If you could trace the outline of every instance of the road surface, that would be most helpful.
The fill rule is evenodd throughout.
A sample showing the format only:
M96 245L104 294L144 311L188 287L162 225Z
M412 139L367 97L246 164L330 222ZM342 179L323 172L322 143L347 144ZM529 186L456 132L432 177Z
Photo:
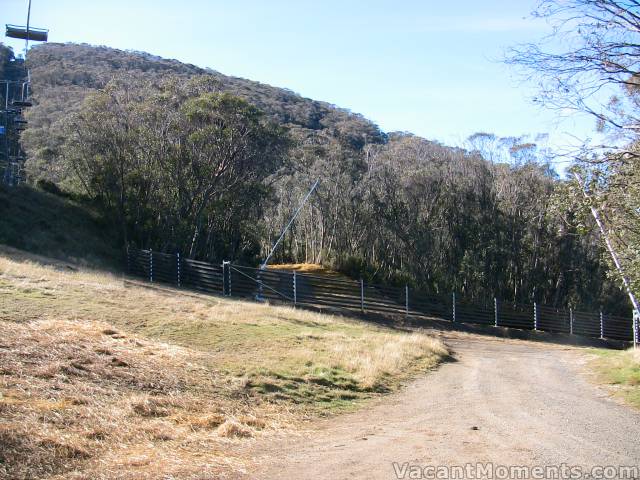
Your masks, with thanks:
M611 399L605 390L591 383L584 369L585 353L578 348L452 332L440 333L453 352L456 359L410 384L400 392L375 402L356 413L343 415L318 422L307 432L294 438L287 437L253 445L251 454L255 464L247 479L385 479L408 478L411 471L426 478L435 471L429 467L473 464L491 464L495 468L504 465L578 467L588 474L593 466L619 466L640 465L640 413Z

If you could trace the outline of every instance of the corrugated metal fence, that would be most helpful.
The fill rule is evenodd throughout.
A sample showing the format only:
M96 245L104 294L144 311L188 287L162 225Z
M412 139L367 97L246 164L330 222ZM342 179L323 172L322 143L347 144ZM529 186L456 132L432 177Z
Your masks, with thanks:
M520 329L579 335L586 337L633 341L633 319L597 312L589 312L558 308L537 304L524 305L503 302L495 298L484 304L476 301L472 302L454 293L450 295L429 295L407 287L384 286L356 280L351 280L276 270L263 270L235 265L228 262L217 265L185 258L178 254L174 255L130 248L127 253L127 269L129 274L154 282L171 284L201 292L256 299L263 299L303 306L324 306L362 312L410 315L416 317L438 318L456 322L498 326Z

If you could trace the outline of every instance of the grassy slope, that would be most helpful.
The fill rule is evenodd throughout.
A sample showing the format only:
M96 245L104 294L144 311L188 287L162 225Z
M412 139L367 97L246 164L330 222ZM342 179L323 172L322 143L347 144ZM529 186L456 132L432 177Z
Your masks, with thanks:
M629 350L623 351L596 349L594 351L596 356L591 362L591 366L597 374L599 381L608 385L614 389L615 394L636 408L640 408L640 351Z
M31 252L61 259L66 259L89 264L110 267L117 264L121 257L117 248L110 239L115 237L100 220L99 216L88 208L71 200L26 186L11 189L0 185L0 243Z
M394 389L408 376L434 366L447 352L439 342L422 334L385 329L362 322L293 309L189 294L168 289L156 290L124 284L121 279L98 272L74 271L60 263L34 263L34 257L7 249L0 257L0 478L95 478L96 471L104 474L100 478L158 478L160 473L185 478L202 478L242 466L243 459L230 457L224 443L292 428L304 418L352 408L364 400Z

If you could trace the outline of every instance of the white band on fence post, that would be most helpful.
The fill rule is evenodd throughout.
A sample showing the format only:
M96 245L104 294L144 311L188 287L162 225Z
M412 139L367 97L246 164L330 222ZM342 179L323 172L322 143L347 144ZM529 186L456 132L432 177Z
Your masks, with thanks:
M293 271L293 294L294 306L298 305L297 304L297 281L296 271Z
M452 292L452 321L455 322L456 322L456 296L455 292Z
M534 315L534 330L538 330L538 313L537 304L535 301L533 305Z
M150 282L153 282L153 252L151 248L149 251L149 270Z
M408 285L405 285L405 315L408 316L409 314L409 290Z
M498 302L496 297L494 297L494 326L498 327Z
M601 308L600 313L600 339L603 339L604 337L604 318L603 313Z
M360 280L360 298L361 308L361 312L364 313L364 282L362 278Z
M179 288L181 284L181 279L180 260L180 254L178 253L176 254L177 262L177 284Z

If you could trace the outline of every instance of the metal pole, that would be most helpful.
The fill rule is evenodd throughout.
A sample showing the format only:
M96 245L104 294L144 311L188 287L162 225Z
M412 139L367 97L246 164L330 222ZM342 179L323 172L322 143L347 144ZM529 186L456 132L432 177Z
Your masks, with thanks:
M606 231L596 208L592 205L590 205L590 211L605 241L606 246L617 270L621 277L625 288L633 306L634 312L634 331L637 323L637 316L640 311L640 307L631 288L630 281L624 273L624 271ZM584 186L581 178L578 173L574 173L574 175L581 187L583 195L587 200L591 200L591 199ZM634 348L637 348L637 342L636 335L634 335Z
M572 308L569 309L570 317L570 333L572 336L573 332L573 312Z
M405 315L408 316L409 314L409 289L408 285L405 285Z
M25 42L25 61L26 61L28 46L30 34L30 28L29 30L30 22L31 1L32 0L29 0L28 5L28 9L27 22L26 29L27 29Z
M364 313L364 282L362 278L360 280L360 292L361 308L361 312Z
M268 262L275 251L278 245L284 237L287 231L290 227L302 209L308 199L313 192L319 184L320 178L318 178L302 201L293 216L290 220L273 246L270 252L260 267L261 271L265 269Z
M604 337L604 319L602 309L600 311L600 339L603 339Z
M533 305L534 313L534 330L538 330L538 313L537 304L535 301Z
M151 248L149 251L149 255L150 261L149 265L150 271L149 269L150 278L150 282L153 282L153 252Z
M181 277L180 258L180 254L178 253L176 254L177 260L177 284L179 288L181 284Z
M231 261L223 261L223 292L224 296L231 296Z
M226 261L223 260L222 265L222 290L223 296L226 296L226 278L225 271Z
M297 272L293 271L293 292L294 306L298 305L297 304L297 278L296 273Z
M455 292L452 292L452 322L456 322L456 296Z
M494 322L494 326L498 327L498 302L496 297L494 297L494 318L495 316Z

